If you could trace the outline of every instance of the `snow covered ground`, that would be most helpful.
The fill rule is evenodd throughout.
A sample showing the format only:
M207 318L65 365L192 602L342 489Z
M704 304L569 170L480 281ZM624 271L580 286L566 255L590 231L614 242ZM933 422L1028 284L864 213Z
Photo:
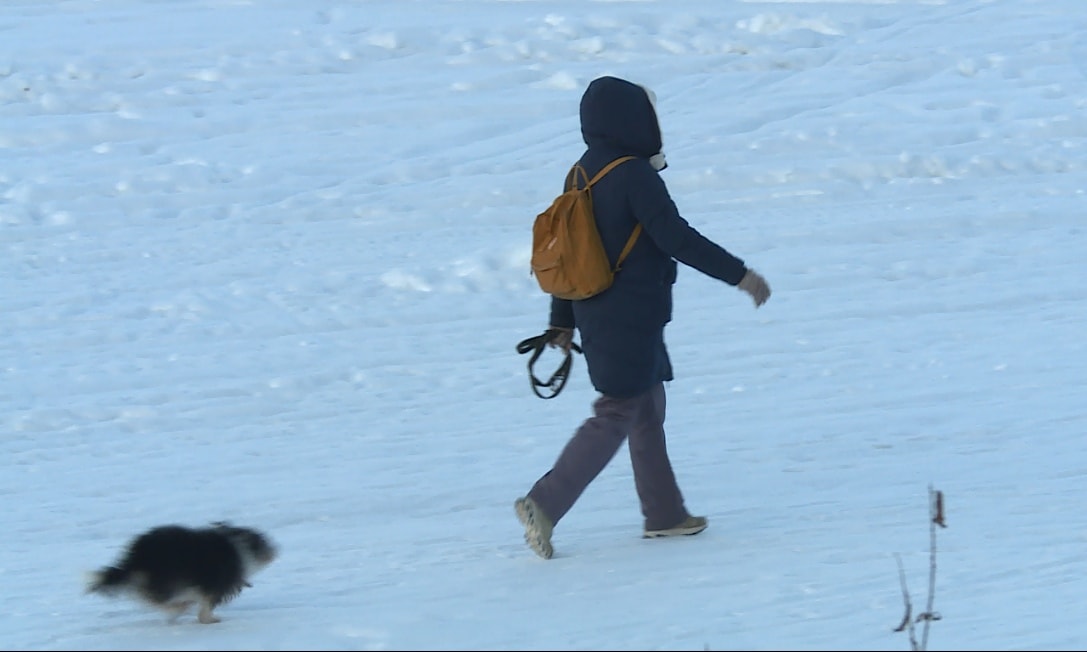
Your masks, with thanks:
M945 492L948 528L939 530L932 649L1078 650L1087 645L1082 609L1087 571L1087 263L1087 12L1081 0L565 1L8 0L0 17L0 648L29 650L566 649L909 650L896 554L900 555L916 613L925 603L929 565L928 486ZM536 399L514 344L546 327L547 301L528 272L531 221L551 200L581 148L576 106L586 84L606 73L655 89L670 167L663 174L685 218L767 277L775 294L759 311L737 290L682 267L668 339L677 377L669 386L669 449L690 509L711 519L705 534L680 540L644 540L628 460L622 451L556 529L556 558L543 562L526 547L511 505L546 470L596 398L580 358L561 397ZM283 554L208 626L82 592L84 573L113 561L131 536L160 523L204 524L221 518L267 530Z

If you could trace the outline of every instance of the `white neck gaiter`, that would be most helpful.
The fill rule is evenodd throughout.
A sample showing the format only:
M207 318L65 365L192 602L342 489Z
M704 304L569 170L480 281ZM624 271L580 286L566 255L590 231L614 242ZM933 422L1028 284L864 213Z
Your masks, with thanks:
M659 119L656 108L656 95L652 90L644 86L640 87L645 91L653 109L654 115L658 122L658 133L661 133L662 145L661 151L650 157L649 161L652 167L658 171L664 170L667 166L666 158L663 152L663 133L660 128Z

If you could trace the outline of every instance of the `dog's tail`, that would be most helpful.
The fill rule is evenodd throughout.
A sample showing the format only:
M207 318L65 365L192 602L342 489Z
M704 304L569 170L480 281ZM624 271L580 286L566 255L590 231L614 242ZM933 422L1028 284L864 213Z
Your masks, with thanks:
M92 572L88 574L86 589L87 593L96 593L111 594L116 593L125 588L129 581L129 574L126 570L113 566L108 566Z

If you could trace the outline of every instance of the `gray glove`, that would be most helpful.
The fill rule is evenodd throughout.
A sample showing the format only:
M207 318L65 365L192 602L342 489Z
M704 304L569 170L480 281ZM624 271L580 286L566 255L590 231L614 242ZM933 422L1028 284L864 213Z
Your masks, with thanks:
M559 348L565 353L569 353L572 347L573 341L573 329L562 327L550 326L548 330L556 332L554 336L549 342L549 346L553 348Z
M749 269L739 283L737 287L751 296L757 308L767 301L771 294L771 291L765 279L759 274L753 270Z

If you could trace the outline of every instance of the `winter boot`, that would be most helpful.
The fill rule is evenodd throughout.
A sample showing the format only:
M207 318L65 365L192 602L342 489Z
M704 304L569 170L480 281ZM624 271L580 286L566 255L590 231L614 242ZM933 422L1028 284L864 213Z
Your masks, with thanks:
M708 525L708 521L706 517L698 516L687 516L687 518L673 527L653 530L647 529L644 532L643 538L655 538L697 534L703 531Z
M551 542L551 538L553 530L553 523L531 497L523 497L515 500L515 510L518 517L525 529L525 541L542 559L550 559L553 555L553 548Z

